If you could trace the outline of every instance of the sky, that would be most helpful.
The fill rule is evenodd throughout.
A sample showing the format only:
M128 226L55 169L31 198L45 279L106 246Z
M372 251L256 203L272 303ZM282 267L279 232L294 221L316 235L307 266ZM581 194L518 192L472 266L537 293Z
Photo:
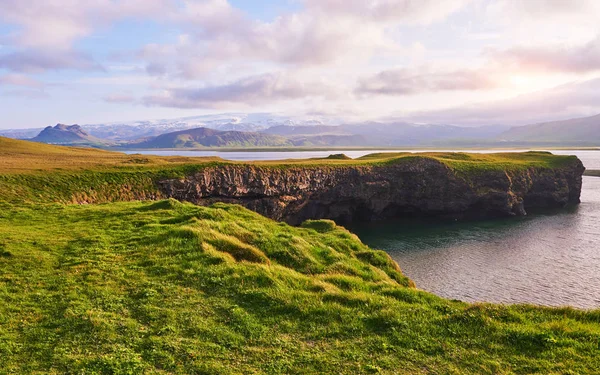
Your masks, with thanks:
M159 0L0 0L0 129L35 128L60 123L91 124L233 112L270 113L307 118L335 117L347 121L405 121L473 126L502 124L511 125L600 114L600 0Z

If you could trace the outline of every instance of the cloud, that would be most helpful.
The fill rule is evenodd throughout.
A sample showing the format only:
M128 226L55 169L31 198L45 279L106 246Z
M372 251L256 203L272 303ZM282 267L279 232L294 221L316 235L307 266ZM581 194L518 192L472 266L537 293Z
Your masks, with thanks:
M36 73L48 70L63 70L67 69L82 70L103 70L102 66L97 63L89 56L79 52L68 50L61 51L57 50L46 50L29 49L18 51L11 53L0 55L0 67L11 71L29 73Z
M181 108L217 108L233 104L253 105L276 101L300 99L308 97L330 97L335 94L332 89L323 83L309 83L296 80L281 74L266 74L245 78L228 84L202 87L198 88L178 88L166 89L159 95L149 96L144 99L145 104L151 106L161 106Z
M429 24L443 19L452 13L460 9L473 0L447 0L443 1L433 0L422 0L418 1L410 0L303 0L309 10L316 10L333 17L340 16L352 17L377 22L387 21L400 22L406 24Z
M0 96L7 97L11 98L18 97L29 99L36 99L34 100L43 99L47 99L51 96L46 92L42 90L18 89L14 90L4 91L0 92Z
M598 32L598 16L600 12L600 2L596 0L497 0L488 2L486 10L481 16L485 18L485 23L491 26L498 26L502 28L504 37L532 45L542 45L549 44L559 41L571 43L579 43Z
M103 100L108 103L118 104L125 103L131 103L135 102L135 97L129 94L119 93L113 93L115 94L111 94L104 97Z
M174 7L175 2L170 0L65 0L59 1L37 0L2 0L2 10L0 14L0 21L17 26L19 28L12 38L15 45L27 48L53 48L66 49L71 47L74 41L90 34L98 27L104 27L119 19L133 17L164 16L170 12Z
M148 62L148 73L162 75L166 72L173 77L188 79L205 78L206 75L225 64L237 62L282 65L291 66L295 68L321 66L341 62L354 65L361 62L367 62L374 53L380 50L396 50L400 47L385 33L389 24L379 22L377 15L387 13L385 9L379 9L379 2L370 2L378 6L371 18L357 17L361 11L357 6L366 2L352 2L356 12L353 17L339 4L308 1L304 10L292 13L285 13L268 22L252 19L238 9L234 8L226 0L209 0L201 2L186 1L177 18L177 23L184 31L177 42L163 45L150 44L141 49L138 56ZM444 13L449 4L464 4L465 0L453 0L440 6L429 0L417 7L415 1L387 1L386 6L395 9L395 21L410 23L417 18L422 19L421 14Z
M496 88L499 85L491 79L487 73L471 70L467 70L447 72L436 72L418 71L406 69L396 69L392 70L383 71L371 77L360 80L355 92L359 94L396 95L408 95L428 92L466 90L480 90Z
M490 56L492 60L501 65L525 70L537 71L577 73L586 73L600 70L600 34L595 39L584 44L574 46L570 45L562 45L535 47L517 47L499 52L491 52Z
M529 20L538 19L542 16L547 18L572 19L596 19L597 12L600 8L597 0L572 0L568 1L562 0L537 0L533 1L513 0L497 0L489 4L488 10L494 12L495 16L502 12L507 17L516 17L522 19Z
M45 85L41 82L28 76L21 74L6 74L1 76L0 77L0 86L5 85L17 86L35 88L40 88Z
M505 100L484 103L480 103L448 109L417 112L403 118L412 121L434 123L451 123L459 125L489 125L493 124L516 125L521 125L546 121L588 116L600 113L600 78L563 85L550 89Z
M80 70L97 70L102 69L90 56L73 48L75 42L94 33L97 29L107 27L118 20L128 18L168 18L172 9L176 9L176 0L67 0L59 1L37 0L1 0L0 23L15 26L14 30L2 38L2 44L10 48L11 52L0 56L0 67L19 72L42 72L46 70L59 70L63 69Z

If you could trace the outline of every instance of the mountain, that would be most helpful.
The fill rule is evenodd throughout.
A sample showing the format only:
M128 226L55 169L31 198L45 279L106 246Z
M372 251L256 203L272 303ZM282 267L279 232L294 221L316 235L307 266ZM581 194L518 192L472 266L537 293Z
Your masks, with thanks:
M345 130L343 126L323 125L305 125L301 126L287 125L277 125L269 128L263 131L265 133L290 137L316 135L349 135L353 134Z
M226 113L218 114L195 116L171 119L166 119L100 124L83 125L82 127L92 135L101 138L109 139L117 142L134 140L172 132L203 127L223 131L259 132L269 128L283 125L290 126L308 126L330 124L339 120L333 118L317 117L291 117L268 113Z
M130 148L185 148L208 147L279 147L292 146L288 139L278 136L253 132L225 131L221 131L203 127L199 128L180 131L164 134L140 142L127 144L125 147Z
M509 142L527 142L546 143L592 145L596 145L600 144L600 114L590 117L578 118L560 121L546 122L523 126L513 127L499 135L498 139Z
M289 138L290 142L295 146L308 147L348 147L346 146L355 147L363 147L368 144L367 139L361 135L331 135L323 134L325 135L299 136Z
M28 129L0 129L0 137L3 137L15 139L30 139L36 137L44 128L30 128Z
M303 125L299 126L289 125L280 125L269 128L263 131L263 133L287 137L294 146L311 147L341 147L346 146L359 147L369 145L367 137L357 134L353 134L345 130L343 126L321 125Z
M322 119L302 119L264 114L225 114L219 115L200 116L170 120L142 121L125 124L118 124L71 126L61 124L43 129L32 141L66 145L84 145L101 146L118 145L122 148L263 147L470 147L535 146L539 145L556 146L598 146L600 142L600 114L596 116L513 127L497 125L492 126L470 127L440 124L418 124L406 122L368 122L352 123L334 122ZM33 136L34 129L3 130L0 135L17 138L25 138Z
M423 125L399 122L389 123L365 122L337 126L325 125L303 126L277 126L264 130L263 133L274 134L288 137L295 145L334 146L390 146L394 147L405 146L430 146L442 143L468 142L475 143L487 138L492 138L505 131L508 127L493 126L469 128L450 125Z
M451 125L423 124L423 125L400 122L388 123L383 123L372 122L368 123L345 125L343 127L345 132L358 135L362 135L366 138L369 145L386 146L398 147L399 146L428 146L444 144L451 145L456 142L462 142L466 141L475 144L482 140L501 134L507 128L499 126L477 127L463 127Z
M57 124L55 127L49 126L44 129L35 137L31 139L31 141L43 143L63 145L107 145L106 141L90 135L78 125L73 125Z

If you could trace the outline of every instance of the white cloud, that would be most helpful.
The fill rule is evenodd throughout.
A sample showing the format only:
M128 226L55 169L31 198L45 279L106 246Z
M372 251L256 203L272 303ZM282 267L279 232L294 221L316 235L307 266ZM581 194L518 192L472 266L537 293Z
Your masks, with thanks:
M0 86L8 85L15 86L20 86L34 88L40 88L44 86L42 82L23 74L18 74L12 73L10 74L0 75Z
M300 81L284 74L266 74L262 75L249 77L227 84L193 88L189 87L181 88L169 88L164 90L159 94L146 97L143 101L150 106L163 106L181 108L225 108L229 105L255 105L284 100L292 100L316 97L330 98L336 95L335 91L325 83Z
M468 90L480 90L497 88L500 85L492 79L490 74L485 73L481 71L469 70L441 72L422 70L396 69L383 71L373 76L361 79L356 90L356 94L377 95L408 95L427 92Z
M36 73L48 70L63 70L67 69L84 70L90 71L95 70L103 70L103 67L97 63L88 55L71 50L47 50L25 49L10 53L0 56L0 67L11 71L27 73Z
M103 99L105 102L117 104L126 103L132 103L136 100L134 96L130 94L124 93L114 93L104 97Z
M323 13L330 17L351 17L363 20L378 22L391 22L409 24L429 24L444 19L450 14L460 9L473 0L447 0L443 1L435 0L421 0L417 1L413 0L303 0L309 10L315 10Z
M540 46L559 43L580 43L598 32L598 18L600 14L600 2L596 0L496 0L490 2L486 9L485 19L487 24L500 26L503 30L504 39L512 39L520 44L532 46Z
M579 45L565 45L567 44L536 47L514 47L504 51L497 51L490 54L492 59L506 68L508 67L527 71L544 72L558 72L581 73L600 71L600 35L593 40Z
M169 0L63 0L59 1L39 0L2 0L1 5L0 20L19 27L19 31L13 36L14 44L21 47L36 48L53 48L66 49L71 47L74 41L90 34L97 28L109 25L116 20L128 17L142 17L164 15L169 13L169 4L175 4Z
M59 1L39 0L1 0L0 5L0 22L15 26L17 30L2 39L2 43L13 49L12 53L0 55L0 67L21 72L40 72L46 70L56 70L67 69L90 70L98 69L99 65L89 56L73 48L74 42L91 34L99 28L107 27L117 20L130 17L143 18L147 17L168 16L172 8L167 6L176 4L171 0L63 0Z
M270 22L265 22L251 19L222 0L212 0L201 4L188 2L179 19L179 25L187 31L176 43L168 45L149 44L140 51L139 56L148 61L148 71L153 74L169 72L171 76L187 79L202 78L218 66L232 62L251 62L299 67L303 66L322 65L342 60L366 61L376 49L393 48L393 43L385 35L383 27L374 23L364 23L355 19L335 18L319 13L302 12L281 15Z

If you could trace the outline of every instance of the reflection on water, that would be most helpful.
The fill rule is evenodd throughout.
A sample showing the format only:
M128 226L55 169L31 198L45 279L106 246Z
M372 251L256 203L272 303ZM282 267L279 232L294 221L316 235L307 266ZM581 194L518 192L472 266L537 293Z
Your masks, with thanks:
M373 247L385 250L400 264L404 272L417 283L418 287L445 297L469 301L483 301L507 303L530 303L555 306L566 305L585 308L600 308L600 178L584 177L584 186L581 206L557 212L533 215L529 217L475 222L429 222L399 221L365 225L353 229L365 243Z

